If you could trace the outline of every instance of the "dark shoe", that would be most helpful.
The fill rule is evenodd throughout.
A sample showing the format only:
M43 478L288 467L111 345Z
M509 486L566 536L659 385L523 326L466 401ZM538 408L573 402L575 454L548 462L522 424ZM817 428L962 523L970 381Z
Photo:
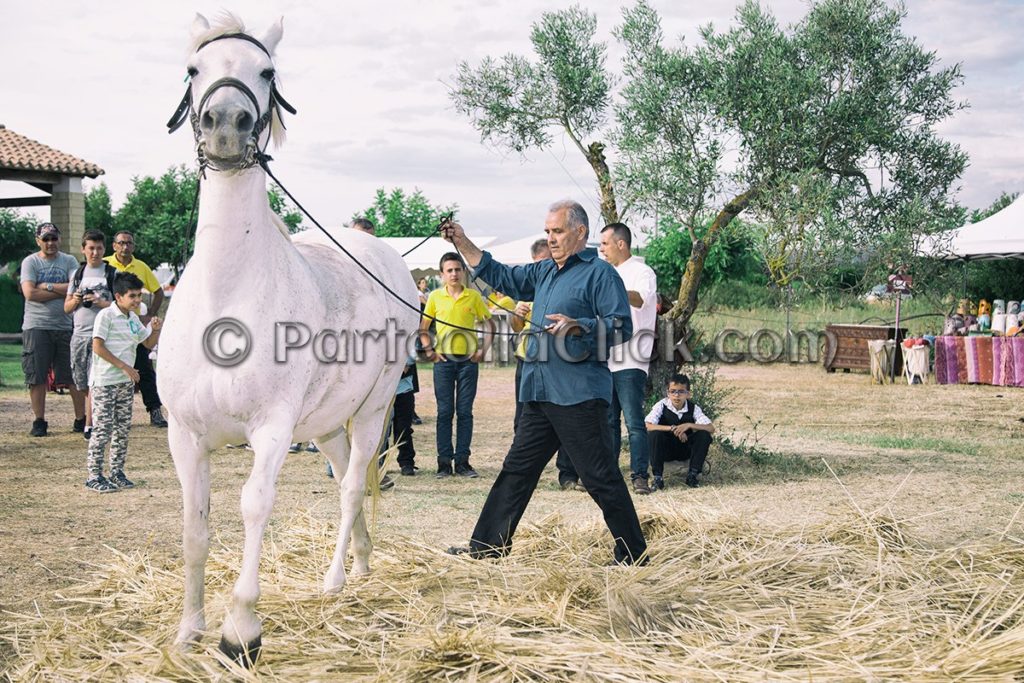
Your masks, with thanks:
M150 417L150 424L155 427L162 428L168 427L168 424L163 415L162 410L159 407L149 411Z
M314 443L311 442L306 445L305 451L311 453L320 453L320 451Z
M380 480L379 489L382 491L389 490L395 486L395 481L389 475L385 474Z
M652 487L651 487L653 491L665 490L665 484L663 478L659 476L655 476L653 479Z
M455 474L462 477L469 478L478 478L479 474L468 464L462 465L457 465L455 469Z
M47 436L48 424L43 418L38 418L33 421L32 427L30 432L30 436L37 437L42 437Z
M416 473L416 468L411 465L402 465L400 469L401 476L414 476Z
M652 493L646 478L637 477L632 480L633 492L639 495L646 495Z
M452 546L447 548L445 552L450 555L468 555L472 556L472 551L470 547L466 546Z
M86 441L90 441L92 432L92 427L90 426L83 429L83 436Z
M111 484L115 486L115 488L120 489L132 488L136 485L127 478L121 470L112 474L108 481Z
M287 451L290 453L299 453L302 449L302 443L292 443Z
M570 479L566 480L560 481L560 486L561 490L565 491L572 490L578 485L579 481Z
M450 469L442 469L444 468L438 470L435 476L438 479L442 479L451 477L452 473Z
M687 487L694 488L698 488L699 486L698 477L697 473L689 472L685 482Z
M91 478L85 483L86 488L93 492L102 493L109 493L117 491L117 487L101 475L100 476Z
M75 419L73 423L73 432L80 433L84 431L86 421L85 417L79 419Z

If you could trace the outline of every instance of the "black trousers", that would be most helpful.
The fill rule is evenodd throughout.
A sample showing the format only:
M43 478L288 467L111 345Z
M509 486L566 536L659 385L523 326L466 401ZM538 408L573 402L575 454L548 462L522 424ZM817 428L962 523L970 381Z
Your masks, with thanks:
M708 432L701 430L689 430L687 434L687 441L683 442L670 432L648 432L651 469L654 477L663 477L664 461L682 461L689 460L689 472L700 475L713 438Z
M615 541L615 560L621 563L646 562L646 544L631 497L613 454L606 425L608 404L602 400L594 399L570 406L562 406L551 403L531 401L524 404L513 443L484 505L469 543L474 557L494 557L510 552L512 538L546 465L560 444L573 464L589 494L602 510L605 522Z
M138 344L136 351L136 358L134 367L140 374L139 386L147 412L160 408L162 404L158 394L155 371L149 356L150 350L142 344Z
M394 412L389 441L394 443L396 439L399 443L397 459L399 466L414 466L415 450L413 444L413 428L412 423L415 405L415 392L407 392L396 395L393 408Z
M558 448L556 460L556 468L558 472L558 480L560 485L564 485L567 482L579 482L579 476L571 461L562 448ZM520 383L524 361L517 357L516 360L515 383L515 393L516 403L514 419L514 432L518 430L518 427L524 404L519 401L520 387Z

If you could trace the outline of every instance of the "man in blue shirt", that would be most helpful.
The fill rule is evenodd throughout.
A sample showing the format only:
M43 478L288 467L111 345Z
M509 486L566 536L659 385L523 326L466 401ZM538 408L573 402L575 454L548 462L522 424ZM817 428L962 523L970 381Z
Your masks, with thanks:
M451 554L468 553L475 558L505 556L510 550L512 537L547 463L561 444L575 467L585 488L601 509L615 543L615 561L621 564L646 563L646 544L633 504L612 449L606 419L612 391L612 378L606 363L608 348L631 337L632 328L627 292L614 267L597 258L596 250L586 248L589 228L586 212L577 202L566 200L553 204L544 223L552 258L515 268L502 265L476 247L458 224L450 223L441 230L444 237L455 245L480 279L518 300L533 301L533 311L520 390L523 409L514 440L473 531L468 548L449 548Z

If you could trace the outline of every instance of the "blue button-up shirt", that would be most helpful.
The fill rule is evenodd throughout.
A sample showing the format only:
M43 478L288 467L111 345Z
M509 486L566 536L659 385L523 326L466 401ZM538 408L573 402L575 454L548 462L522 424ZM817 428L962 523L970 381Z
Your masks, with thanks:
M497 263L486 250L473 274L494 288L521 301L533 301L532 323L524 331L529 333L520 387L520 400L549 402L561 405L574 405L594 398L611 403L612 379L606 361L610 347L632 337L632 325L627 294L621 278L610 264L597 258L596 249L586 249L568 258L561 269L550 259L526 265L511 267ZM545 317L556 312L576 320L584 330L580 336L555 337L540 330L553 322Z

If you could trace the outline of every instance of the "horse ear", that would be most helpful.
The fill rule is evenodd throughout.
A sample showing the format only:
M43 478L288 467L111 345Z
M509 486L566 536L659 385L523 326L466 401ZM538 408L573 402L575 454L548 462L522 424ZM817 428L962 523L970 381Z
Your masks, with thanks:
M270 53L274 52L277 45L281 39L283 34L283 17L282 17L268 29L261 42L267 49Z
M206 32L211 28L206 18L201 14L197 13L191 25L190 34L194 38Z

